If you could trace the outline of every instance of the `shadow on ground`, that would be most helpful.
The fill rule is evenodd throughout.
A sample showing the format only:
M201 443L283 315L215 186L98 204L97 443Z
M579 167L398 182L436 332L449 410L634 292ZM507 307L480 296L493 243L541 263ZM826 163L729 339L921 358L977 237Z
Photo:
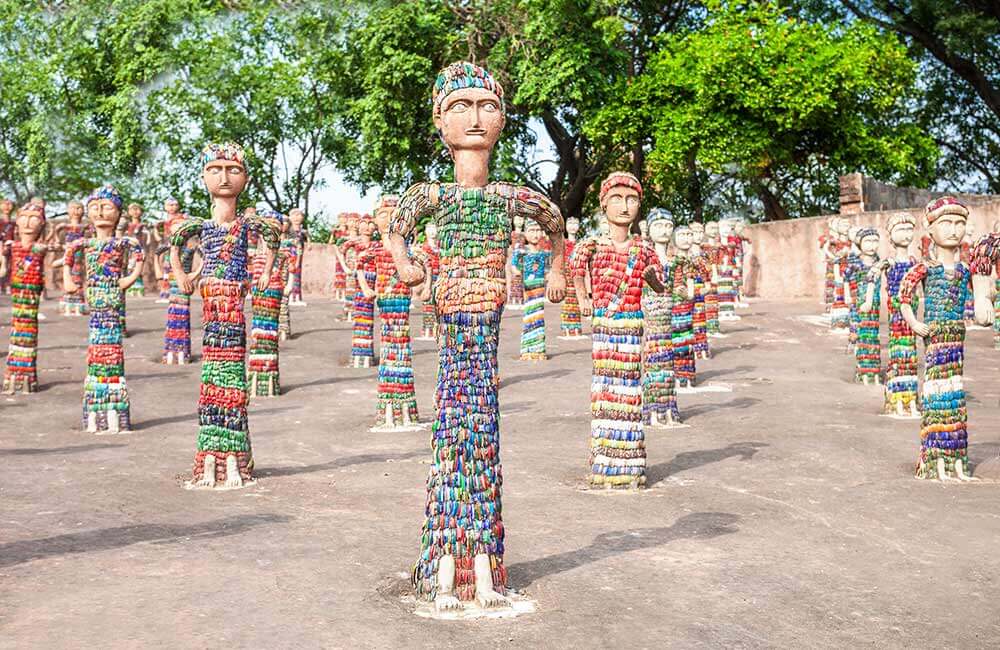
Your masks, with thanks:
M647 469L647 487L651 487L677 473L724 460L733 457L739 457L743 461L749 461L761 449L770 445L760 442L739 442L720 448L679 453L669 461L651 466Z
M706 512L684 515L669 527L637 528L600 534L586 547L515 564L507 568L510 582L518 588L527 587L541 578L568 571L624 553L660 546L681 539L708 539L740 531L735 525L740 520L739 516L731 513Z
M99 529L33 540L27 540L0 545L0 567L12 566L38 559L114 549L145 542L168 543L191 540L201 540L236 535L258 526L285 523L293 520L289 515L269 514L243 514L191 525L161 524L143 524Z
M128 446L124 444L104 443L91 443L93 444L47 448L28 448L0 449L0 456L28 456L54 454L65 454L78 453L95 450L122 447Z
M325 463L301 466L290 466L270 468L263 467L259 469L259 476L263 478L295 475L337 469L361 464L382 463L390 461L400 461L426 455L426 451L422 449L395 454L363 454L336 459Z

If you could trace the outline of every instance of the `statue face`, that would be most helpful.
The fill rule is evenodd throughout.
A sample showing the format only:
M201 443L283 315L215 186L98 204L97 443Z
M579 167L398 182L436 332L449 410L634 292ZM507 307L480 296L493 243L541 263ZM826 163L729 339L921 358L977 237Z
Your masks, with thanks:
M869 256L874 256L877 252L879 247L880 239L879 235L873 235L871 236L867 236L862 239L859 246L863 254Z
M19 234L27 237L33 240L37 239L39 235L44 227L44 223L41 214L33 210L20 210L16 217L16 222Z
M359 221L359 226L358 226L360 234L363 236L371 237L374 233L376 229L376 223L371 219L364 219Z
M525 238L530 244L535 245L539 242L542 236L542 231L539 225L532 221L526 225L524 232Z
M705 237L705 225L696 222L689 225L689 227L692 232L693 242L695 244L700 244L704 241Z
M694 234L691 228L687 226L680 226L675 229L673 235L674 244L675 248L681 251L689 251L694 242Z
M641 236L644 238L648 238L649 228L648 224L646 220L640 220L638 224Z
M0 201L0 211L5 217L9 218L9 216L13 211L14 205L12 201L8 199L3 199L5 200Z
M206 164L203 170L202 179L210 195L214 197L229 198L237 197L245 188L248 181L248 176L243 165L235 161L223 160L215 160Z
M435 223L429 222L425 227L425 237L428 242L435 241L437 234L437 228Z
M569 217L571 218L566 219L565 226L566 224L566 230L569 235L575 236L579 232L580 228L580 220L574 217Z
M902 247L909 246L913 241L915 234L915 230L913 225L909 223L902 223L893 228L890 234L890 239L894 245Z
M70 203L67 207L67 213L70 219L75 223L79 222L82 218L84 213L84 209L82 204L78 203Z
M513 218L513 224L516 230L521 231L524 229L525 223L525 217L516 214Z
M120 209L114 202L109 199L101 199L96 201L92 201L90 205L96 205L96 209L89 215L96 228L101 227L114 229L117 225L121 215Z
M734 232L738 235L742 235L745 229L747 224L742 221L738 221L734 223Z
M390 217L394 208L392 207L383 207L376 210L374 217L375 223L380 233L384 235L388 232L388 229Z
M134 220L140 219L143 213L142 207L136 204L132 204L128 206L127 212L130 218Z
M471 150L491 150L498 140L505 123L501 101L493 92L482 88L465 88L451 92L443 101L439 112L435 110L434 123L450 151Z
M929 232L936 246L946 249L953 249L959 246L967 228L967 219L959 215L950 214L946 214L941 216L930 225Z
M289 212L288 218L291 224L298 228L303 224L305 217L304 213L300 210L296 209Z
M846 219L841 218L837 220L837 233L841 235L848 235L851 227L850 221Z
M665 244L670 241L672 234L673 228L670 222L665 220L655 221L650 227L649 225L649 236L652 241L658 244Z
M601 206L609 222L617 226L627 226L632 224L638 216L640 205L640 196L635 189L622 185L618 185L609 189Z
M164 207L165 212L169 215L173 215L179 213L179 203L174 200L169 200L165 202Z
M92 200L87 203L86 209L88 218L92 223L96 223L97 217L100 211L100 205L98 200Z
M720 230L718 222L710 222L704 225L704 233L707 240L714 241L719 238Z
M725 238L732 234L732 229L733 225L731 221L727 220L722 220L724 221L719 222L718 228L720 237Z

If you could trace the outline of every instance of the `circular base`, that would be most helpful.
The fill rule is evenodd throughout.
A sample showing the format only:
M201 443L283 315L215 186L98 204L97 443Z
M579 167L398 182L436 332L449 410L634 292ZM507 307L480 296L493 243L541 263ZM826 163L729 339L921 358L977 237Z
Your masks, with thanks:
M508 606L485 609L479 606L477 602L473 601L462 602L460 608L448 610L439 611L431 601L418 600L412 596L402 598L404 604L414 604L414 614L423 618L442 620L470 620L484 618L510 618L525 614L537 612L537 602L508 589L506 596L510 603Z

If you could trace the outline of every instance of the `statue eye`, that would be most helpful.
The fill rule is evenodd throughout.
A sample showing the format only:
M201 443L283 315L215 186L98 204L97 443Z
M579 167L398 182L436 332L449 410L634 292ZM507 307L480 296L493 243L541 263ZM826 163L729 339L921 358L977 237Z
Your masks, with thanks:
M482 104L482 108L488 112L496 112L500 109L496 102L491 101L487 101Z
M470 106L469 102L464 100L457 100L449 106L448 111L451 112L464 112L468 110Z

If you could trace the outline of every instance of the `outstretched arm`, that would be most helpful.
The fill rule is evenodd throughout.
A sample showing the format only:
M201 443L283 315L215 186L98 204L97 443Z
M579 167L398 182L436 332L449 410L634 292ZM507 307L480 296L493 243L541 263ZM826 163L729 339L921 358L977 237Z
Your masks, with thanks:
M424 281L426 273L424 267L413 260L406 244L406 237L410 235L421 218L432 214L436 209L439 196L439 185L432 183L420 183L409 188L404 194L390 216L388 232L386 238L386 245L393 258L400 280L411 287L420 286Z
M178 286L184 294L190 294L194 292L194 280L184 271L180 255L181 249L191 237L200 234L202 223L193 219L188 219L181 223L173 232L169 239L170 249L171 269Z
M126 238L129 257L129 261L133 270L119 280L119 287L122 289L127 289L133 285L143 271L145 255L141 244L133 238Z
M910 269L901 282L898 295L900 302L900 312L904 319L917 336L926 337L931 329L924 323L918 320L913 310L912 303L917 289L922 283L927 274L927 268L922 262Z
M591 259L596 249L596 242L592 239L587 239L577 244L570 264L570 268L582 316L588 317L592 315L593 309L592 300L586 279L589 273Z

